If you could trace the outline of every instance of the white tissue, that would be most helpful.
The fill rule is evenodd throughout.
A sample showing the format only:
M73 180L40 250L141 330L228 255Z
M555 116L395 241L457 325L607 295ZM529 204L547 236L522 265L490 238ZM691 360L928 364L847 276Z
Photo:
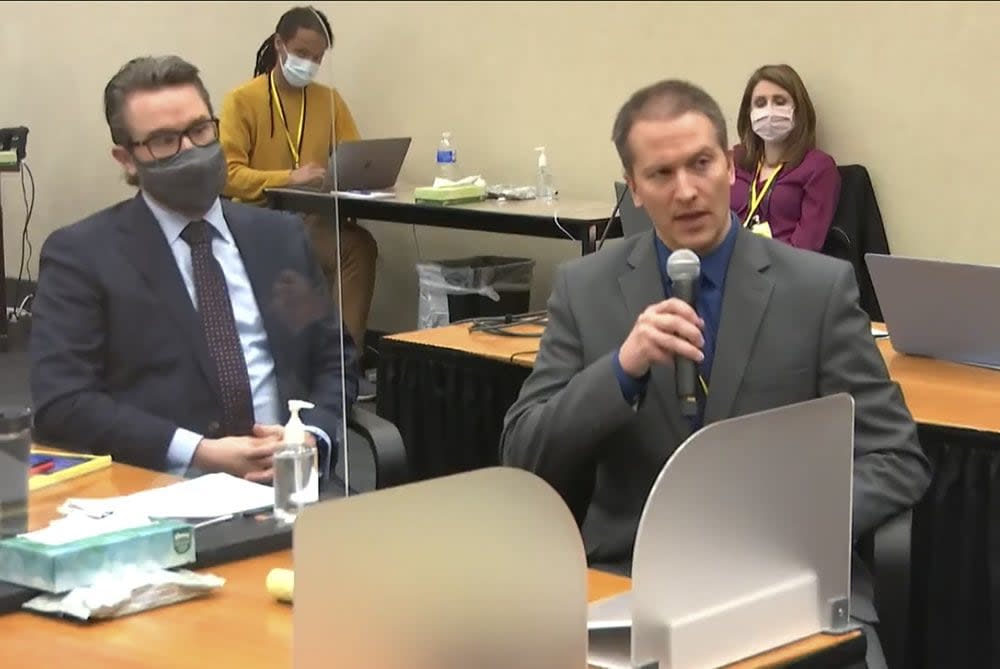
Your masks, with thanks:
M486 181L479 175L474 175L455 180L451 180L440 177L436 177L431 188L454 187L452 186L474 185L486 188Z
M42 613L71 616L81 620L115 618L188 600L205 594L221 587L226 579L209 574L200 574L185 570L170 571L159 569L150 570L133 567L128 567L100 577L93 585L78 588L62 594L42 594L24 603L24 608Z

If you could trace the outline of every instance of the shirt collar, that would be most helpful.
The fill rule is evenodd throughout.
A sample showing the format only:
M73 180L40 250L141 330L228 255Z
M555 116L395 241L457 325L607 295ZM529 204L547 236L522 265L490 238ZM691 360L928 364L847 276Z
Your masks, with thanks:
M191 222L189 218L165 207L151 197L144 191L140 191L143 198L153 215L170 245L177 241L185 227ZM233 238L223 215L221 200L217 197L213 204L202 218L209 223L223 240L229 243L233 243Z
M734 247L739 226L735 214L730 211L730 228L721 244L706 255L700 256L701 266L701 275L717 288L724 285L725 278ZM660 271L669 286L669 277L666 273L667 260L672 252L654 232L654 242L659 262Z

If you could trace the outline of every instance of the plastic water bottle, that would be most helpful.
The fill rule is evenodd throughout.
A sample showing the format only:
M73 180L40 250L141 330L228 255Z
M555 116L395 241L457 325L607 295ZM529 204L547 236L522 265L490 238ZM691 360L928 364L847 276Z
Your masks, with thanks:
M451 139L451 133L446 131L442 133L436 156L437 168L437 176L445 179L454 180L457 178L457 159L455 147Z

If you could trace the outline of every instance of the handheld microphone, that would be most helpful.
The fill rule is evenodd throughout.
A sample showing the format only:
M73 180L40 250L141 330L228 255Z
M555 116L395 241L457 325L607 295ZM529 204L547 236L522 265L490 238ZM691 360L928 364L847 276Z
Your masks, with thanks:
M692 251L685 248L670 253L666 267L667 273L671 281L673 296L696 308L696 291L700 274L700 258ZM697 378L696 362L682 356L675 356L674 364L675 370L676 390L682 415L689 418L698 415L698 406L696 390Z

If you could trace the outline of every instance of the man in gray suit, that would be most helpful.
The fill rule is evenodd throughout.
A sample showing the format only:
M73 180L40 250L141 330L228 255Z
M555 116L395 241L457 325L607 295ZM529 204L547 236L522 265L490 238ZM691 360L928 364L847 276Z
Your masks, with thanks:
M723 114L706 92L683 81L663 81L636 92L619 111L613 136L636 207L644 206L656 228L560 267L548 305L549 321L533 371L507 415L501 445L502 462L535 472L558 490L579 519L590 565L628 573L639 517L654 480L674 450L702 424L847 391L855 400L854 541L918 501L930 482L930 467L918 444L915 425L874 344L867 315L859 308L856 282L849 263L797 249L743 230L729 209L734 170ZM671 251L686 248L700 255L702 272L695 309L672 296L665 266ZM673 364L676 355L695 361L708 389L692 422L682 416L677 401ZM876 623L870 575L855 558L851 613L866 623ZM869 666L885 666L877 638L868 625Z

